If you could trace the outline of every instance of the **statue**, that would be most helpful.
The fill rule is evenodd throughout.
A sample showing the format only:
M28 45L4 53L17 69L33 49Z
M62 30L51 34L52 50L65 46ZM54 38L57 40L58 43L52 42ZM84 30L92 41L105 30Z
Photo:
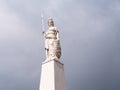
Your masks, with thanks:
M54 28L54 23L53 19L49 18L51 19L48 19L48 25L49 27L47 31L45 32L43 32L45 39L45 46L46 56L46 60L59 60L61 56L61 49L59 36L59 32L55 26Z

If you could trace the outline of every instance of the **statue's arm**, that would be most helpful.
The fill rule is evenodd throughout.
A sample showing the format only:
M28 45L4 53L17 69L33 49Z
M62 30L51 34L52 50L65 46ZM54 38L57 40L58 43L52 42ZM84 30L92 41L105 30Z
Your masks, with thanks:
M42 33L44 36L45 37L46 36L46 32L44 30Z

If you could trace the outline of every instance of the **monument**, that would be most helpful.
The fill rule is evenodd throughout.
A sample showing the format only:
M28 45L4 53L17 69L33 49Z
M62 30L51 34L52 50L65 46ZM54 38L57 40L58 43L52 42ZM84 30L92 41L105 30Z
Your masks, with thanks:
M45 48L46 56L46 60L42 62L41 73L40 85L39 90L66 90L66 87L64 73L64 64L60 61L61 53L61 47L60 43L59 32L55 26L54 27L54 23L53 19L49 18L48 21L48 25L49 27L47 31L43 31L43 33L45 40Z

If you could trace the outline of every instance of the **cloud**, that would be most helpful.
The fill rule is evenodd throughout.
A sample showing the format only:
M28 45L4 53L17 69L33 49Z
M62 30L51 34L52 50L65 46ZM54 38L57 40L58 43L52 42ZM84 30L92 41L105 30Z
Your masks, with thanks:
M65 0L67 1L60 0L54 1L56 0L46 0L42 1L36 0L35 1L29 0L20 1L14 0L1 0L0 3L0 89L5 90L27 90L25 89L34 90L38 90L39 86L40 72L40 63L45 59L44 44L44 40L42 35L40 14L43 12L45 19L45 26L47 30L47 17L53 17L55 24L60 32L60 36L62 48L62 56L61 60L65 65L65 73L68 90L102 90L108 90L119 89L119 79L120 73L119 68L120 60L119 62L120 56L120 34L119 30L120 26L119 27L120 19L120 10L119 8L120 4L119 0L111 1L113 0Z
M34 69L32 67L34 66L33 59L35 59L35 56L37 56L37 54L35 55L31 55L35 52L39 52L37 49L39 49L38 45L39 47L38 37L34 35L36 35L36 33L33 33L30 28L26 23L23 18L22 18L14 12L10 12L12 11L7 7L6 3L1 1L2 3L0 10L0 81L0 89L8 90L9 87L9 90L16 89L14 90L22 88L23 90L25 88L29 88L26 86L24 86L25 83L30 83L29 82L30 78L32 80L36 78L36 74L37 75L40 73L36 70L32 70ZM25 81L22 79L25 79L29 81ZM34 84L30 86L32 86L35 84L33 83ZM35 81L40 81L38 80L37 80ZM22 87L22 84L23 86L23 88ZM35 47L37 46L37 48ZM35 66L34 68L36 68ZM37 45L36 44L37 42ZM33 72L35 73L32 73Z

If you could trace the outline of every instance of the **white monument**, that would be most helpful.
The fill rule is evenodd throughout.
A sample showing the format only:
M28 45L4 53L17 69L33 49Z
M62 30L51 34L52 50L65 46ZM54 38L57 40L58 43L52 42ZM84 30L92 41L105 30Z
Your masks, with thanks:
M61 48L60 43L59 32L55 26L54 28L54 23L52 19L50 19L52 18L48 19L48 25L49 27L47 31L45 32L43 32L45 39L45 46L46 56L46 60L42 62L41 77L40 81L40 85L39 90L66 90L66 86L65 82L64 71L63 62L62 64L60 60L61 54Z

